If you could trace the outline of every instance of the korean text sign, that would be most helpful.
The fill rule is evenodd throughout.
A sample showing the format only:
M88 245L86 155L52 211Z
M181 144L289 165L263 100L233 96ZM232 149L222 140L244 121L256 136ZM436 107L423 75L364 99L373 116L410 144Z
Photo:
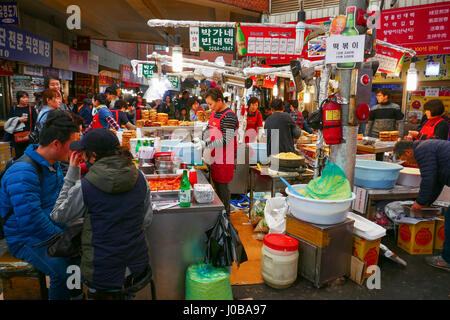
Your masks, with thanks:
M235 52L235 29L228 27L191 27L190 30L191 51L196 52L202 51L225 52Z
M417 55L450 54L450 2L444 2L425 5L395 9L383 10L377 26L377 38L384 41L402 46L416 51Z
M0 58L4 58L24 62L36 64L44 66L50 66L51 64L52 47L51 40L8 26L0 26Z
M19 21L18 8L17 2L15 1L6 1L4 2L0 2L0 24L7 24L11 25L12 24L17 25Z

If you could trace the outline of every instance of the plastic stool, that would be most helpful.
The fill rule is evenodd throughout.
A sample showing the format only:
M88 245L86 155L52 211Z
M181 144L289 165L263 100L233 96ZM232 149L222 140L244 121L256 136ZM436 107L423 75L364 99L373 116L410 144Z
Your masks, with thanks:
M48 300L48 290L46 284L46 278L44 273L40 271L30 264L14 257L7 251L0 258L0 277L2 284L4 300Z
M140 274L131 274L125 279L123 288L115 288L113 289L96 286L89 282L85 280L84 283L89 289L87 295L88 299L99 300L130 300L135 297L136 293L143 289L150 283L150 288L151 292L152 300L156 300L156 294L154 282L152 278L152 270L150 266L146 266L148 267Z

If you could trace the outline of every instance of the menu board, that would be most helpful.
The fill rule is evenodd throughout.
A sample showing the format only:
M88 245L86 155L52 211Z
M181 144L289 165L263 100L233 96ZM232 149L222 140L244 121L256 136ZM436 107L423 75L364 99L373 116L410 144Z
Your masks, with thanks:
M377 28L377 38L381 40L415 50L418 55L427 55L446 54L450 53L450 25L449 21L450 17L450 2L439 3L395 9L390 9L382 11Z

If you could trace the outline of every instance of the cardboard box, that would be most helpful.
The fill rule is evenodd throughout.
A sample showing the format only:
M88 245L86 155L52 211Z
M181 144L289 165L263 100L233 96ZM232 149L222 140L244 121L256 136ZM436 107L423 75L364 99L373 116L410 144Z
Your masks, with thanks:
M365 278L366 263L362 260L353 255L351 258L350 279L356 283L360 285L363 285Z
M431 221L426 221L420 222L414 225L401 223L398 230L398 240L397 245L404 250L410 254L414 255L423 254L432 254L433 252L434 239L435 229L435 220Z
M371 241L363 238L353 234L353 256L357 257L365 262L364 277L366 278L370 276L366 271L369 266L378 264L378 260L381 240L381 238Z
M445 230L444 223L445 225L445 220L441 220L443 221L436 221L435 235L434 248L436 250L442 250L445 238ZM438 218L445 219L444 216L441 216Z

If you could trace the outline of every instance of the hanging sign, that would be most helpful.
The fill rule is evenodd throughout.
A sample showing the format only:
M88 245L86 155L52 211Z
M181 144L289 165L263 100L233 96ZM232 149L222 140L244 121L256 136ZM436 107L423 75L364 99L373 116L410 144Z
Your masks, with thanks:
M9 26L0 26L0 58L4 58L24 62L45 66L51 66L52 43L50 40Z
M0 5L0 24L6 25L10 25L12 24L16 25L19 23L18 6L16 1L7 1L5 2L1 2Z
M156 64L142 64L142 75L148 79L153 77L154 72Z
M384 41L414 50L419 55L427 55L446 54L450 53L450 2L443 2L425 5L415 6L410 6L402 8L383 10L377 26L377 38Z
M349 63L362 62L364 59L364 55L365 35L349 36L344 36L336 35L327 38L326 45L326 64L335 63Z
M228 27L190 27L190 46L192 52L205 52L209 51L218 52L235 52L235 29Z
M369 61L379 61L380 64L377 72L381 73L392 74L398 76L402 69L404 60L404 53L400 51L381 45L376 45L376 55L373 57L366 60Z
M179 77L175 76L170 76L169 74L168 79L171 84L173 88L173 90L179 90L180 88L180 84Z
M309 34L311 33L311 29L305 29L305 44L301 56L297 55L287 55L289 54L281 55L272 55L266 58L267 65L272 65L289 64L291 60L294 60L300 57L312 61L322 60L324 58L326 45L325 41L323 37L319 37L311 40L309 40ZM329 16L324 18L314 19L309 19L305 21L306 24L323 25L327 25L331 24L331 20ZM295 32L295 26L298 22L290 22L286 24L292 24L294 28L294 34ZM295 41L295 33L293 38ZM345 26L345 20L344 23Z
M69 67L71 71L88 74L88 61L89 60L87 51L79 51L72 48L69 48Z

